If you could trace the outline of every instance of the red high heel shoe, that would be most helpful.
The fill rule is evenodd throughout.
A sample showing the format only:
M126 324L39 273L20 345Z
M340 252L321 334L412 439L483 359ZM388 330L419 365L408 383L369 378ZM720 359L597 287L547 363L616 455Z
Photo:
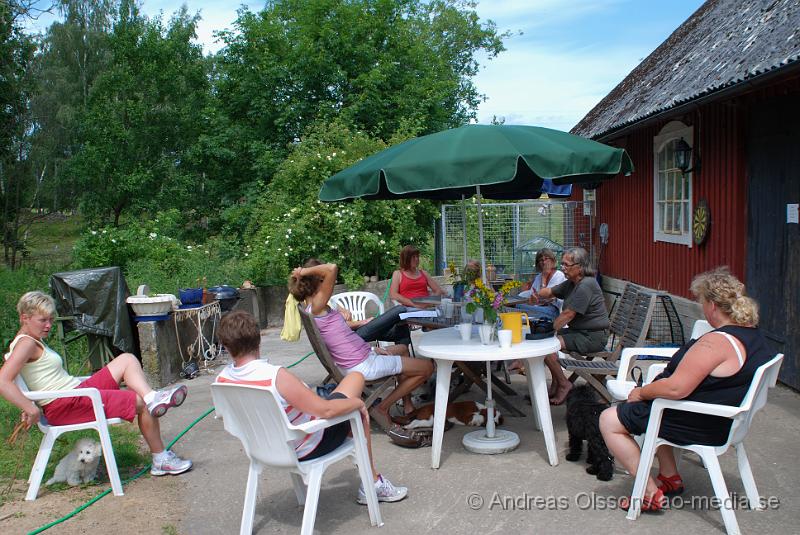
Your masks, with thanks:
M668 477L658 474L657 479L662 483L657 486L662 491L665 496L672 496L681 494L684 490L684 485L682 479L679 474Z
M642 501L641 508L641 513L654 513L663 511L666 507L667 501L661 488L658 488L655 494L650 497L644 497ZM631 498L621 498L619 502L619 506L622 510L627 511L629 510L631 502Z

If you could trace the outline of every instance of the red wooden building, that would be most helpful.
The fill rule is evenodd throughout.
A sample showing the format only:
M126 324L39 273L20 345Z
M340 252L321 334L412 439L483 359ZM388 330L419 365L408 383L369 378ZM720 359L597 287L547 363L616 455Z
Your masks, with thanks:
M797 221L800 198L800 4L795 0L708 0L573 128L571 132L627 149L636 167L634 174L604 183L596 191L596 222L608 224L609 236L599 269L611 287L627 280L689 299L689 284L694 274L725 264L747 284L748 292L761 304L761 326L777 351L787 354L781 372L782 382L800 389L799 363L800 339L800 233ZM683 301L682 309L689 321L700 312ZM681 154L690 158L682 163Z

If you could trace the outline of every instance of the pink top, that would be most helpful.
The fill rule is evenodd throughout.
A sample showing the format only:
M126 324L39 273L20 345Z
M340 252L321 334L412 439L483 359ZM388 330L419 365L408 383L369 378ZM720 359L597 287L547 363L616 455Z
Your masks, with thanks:
M420 269L418 278L409 277L400 269L401 277L398 289L398 293L403 296L410 299L421 297L425 297L429 296L427 279L422 271Z
M329 309L326 315L313 316L322 337L336 365L342 368L348 369L359 364L368 358L371 350L370 346L348 326L344 318L338 310ZM312 307L308 306L306 310L310 315Z

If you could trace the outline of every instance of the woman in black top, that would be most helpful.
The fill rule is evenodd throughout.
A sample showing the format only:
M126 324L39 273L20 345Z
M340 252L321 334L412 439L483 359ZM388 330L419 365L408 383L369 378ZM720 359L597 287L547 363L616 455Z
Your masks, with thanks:
M756 302L744 295L744 285L725 268L719 268L699 275L692 282L691 291L699 300L706 318L715 330L683 346L674 356L664 372L648 385L632 390L626 402L602 412L600 423L601 431L609 449L621 464L633 475L637 472L640 450L631 435L643 434L646 430L653 398L695 401L735 406L741 403L750 386L755 370L773 356L757 326L758 322L758 308ZM726 442L732 421L722 417L665 410L659 436L676 444L695 444L720 445ZM660 472L656 481L649 477L641 511L661 510L665 496L683 492L683 482L678 473L671 447L661 446L656 450Z

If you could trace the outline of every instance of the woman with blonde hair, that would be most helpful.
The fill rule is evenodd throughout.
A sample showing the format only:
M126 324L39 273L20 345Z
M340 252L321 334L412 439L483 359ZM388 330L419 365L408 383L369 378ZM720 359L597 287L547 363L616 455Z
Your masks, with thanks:
M676 352L664 372L648 385L633 389L626 402L606 410L601 414L600 427L608 448L630 474L636 474L641 450L631 436L643 434L646 430L653 398L693 401L736 406L741 403L749 388L756 369L771 359L773 354L758 328L758 308L756 303L744 294L744 285L724 267L695 276L690 289L701 305L706 318L714 330L686 344ZM701 444L715 446L725 443L731 428L731 420L713 415L678 413L667 410L663 415L659 436L676 444ZM678 472L671 446L661 446L656 451L660 472L655 480L649 477L642 506L642 512L660 511L665 505L665 497L683 492L684 484ZM621 503L626 510L629 503Z
M64 425L95 420L93 405L89 397L81 396L58 398L40 401L35 404L24 395L15 383L17 376L21 376L31 391L57 391L93 387L99 390L107 418L121 418L131 422L137 415L139 428L153 455L151 474L157 476L169 474L175 475L188 471L192 466L192 462L178 457L170 450L165 450L160 433L159 417L163 416L169 408L182 405L187 393L186 385L178 385L155 392L148 384L138 359L130 353L124 353L116 357L102 369L83 381L69 374L64 368L61 356L45 344L44 340L50 333L55 313L55 303L52 297L38 290L23 294L17 305L20 327L17 335L11 343L9 352L5 354L5 363L0 369L0 395L22 410L21 418L27 428L37 423L43 414L52 425ZM124 381L128 389L121 390L119 384Z

